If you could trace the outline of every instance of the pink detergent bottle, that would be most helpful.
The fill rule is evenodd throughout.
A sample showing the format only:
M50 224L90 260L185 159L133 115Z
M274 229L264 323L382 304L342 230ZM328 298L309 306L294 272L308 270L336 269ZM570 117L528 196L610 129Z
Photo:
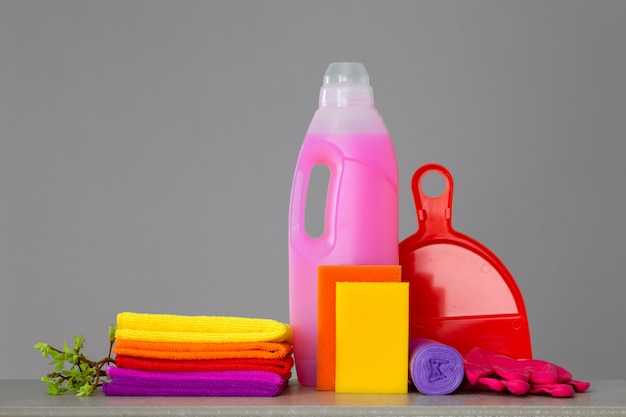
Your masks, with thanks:
M369 84L369 77L362 63L331 63L324 76L319 99L319 107L310 124L301 149L294 174L289 212L289 285L290 321L293 331L293 344L297 375L300 385L316 386L317 338L317 269L319 265L398 265L398 171L395 150L383 120L374 106L372 89ZM320 237L311 237L304 228L308 185L312 170L317 165L325 165L330 173L324 215L324 229Z

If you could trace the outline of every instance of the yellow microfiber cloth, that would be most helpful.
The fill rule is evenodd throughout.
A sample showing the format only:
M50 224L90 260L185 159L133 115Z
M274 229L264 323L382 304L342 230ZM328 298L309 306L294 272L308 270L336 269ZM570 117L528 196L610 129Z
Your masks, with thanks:
M269 319L217 316L191 316L126 312L118 313L116 339L139 340L157 342L203 342L222 343L245 342L292 342L292 330L290 325Z
M316 386L318 390L334 391L335 387L335 373L336 353L335 349L336 335L335 325L336 309L336 282L401 282L401 267L397 265L319 265L318 270L318 333L317 356L317 375Z
M408 283L402 282L336 282L336 361L335 392L340 393L408 393L408 314L409 302Z

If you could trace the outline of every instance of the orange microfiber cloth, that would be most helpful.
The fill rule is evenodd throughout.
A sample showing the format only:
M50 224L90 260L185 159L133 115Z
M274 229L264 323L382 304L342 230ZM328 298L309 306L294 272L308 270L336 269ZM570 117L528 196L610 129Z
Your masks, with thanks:
M290 343L262 342L221 343L179 342L164 342L118 339L113 350L116 355L120 355L154 359L185 360L229 359L238 358L282 359L291 354L292 348Z
M317 379L316 384L317 390L335 391L336 347L336 282L401 282L401 267L397 265L320 265L318 269L318 324Z

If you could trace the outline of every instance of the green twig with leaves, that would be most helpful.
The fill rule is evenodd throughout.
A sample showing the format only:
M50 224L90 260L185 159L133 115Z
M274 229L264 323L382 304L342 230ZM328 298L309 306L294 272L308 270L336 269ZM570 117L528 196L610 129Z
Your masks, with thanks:
M111 325L109 329L109 338L110 344L107 357L96 362L88 359L86 355L81 352L86 339L81 335L74 335L74 343L72 348L65 342L62 350L52 347L48 343L38 342L32 347L41 352L42 356L52 358L50 365L54 365L54 372L41 377L41 381L47 385L49 395L57 395L67 391L77 391L76 396L88 396L93 393L95 389L102 385L101 379L106 378L106 373L103 367L109 364L114 364L115 360L111 356L115 338L116 327Z

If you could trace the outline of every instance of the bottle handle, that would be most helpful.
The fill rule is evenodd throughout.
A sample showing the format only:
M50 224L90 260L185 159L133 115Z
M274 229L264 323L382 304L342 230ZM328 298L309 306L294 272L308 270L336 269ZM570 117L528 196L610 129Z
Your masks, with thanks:
M337 204L340 183L343 171L343 154L339 148L327 142L314 142L303 145L294 176L292 198L291 203L289 229L291 246L305 257L320 259L327 255L333 248L336 242ZM329 170L330 174L324 212L324 229L321 236L314 238L307 233L305 225L306 213L306 204L311 172L316 165L325 165Z

